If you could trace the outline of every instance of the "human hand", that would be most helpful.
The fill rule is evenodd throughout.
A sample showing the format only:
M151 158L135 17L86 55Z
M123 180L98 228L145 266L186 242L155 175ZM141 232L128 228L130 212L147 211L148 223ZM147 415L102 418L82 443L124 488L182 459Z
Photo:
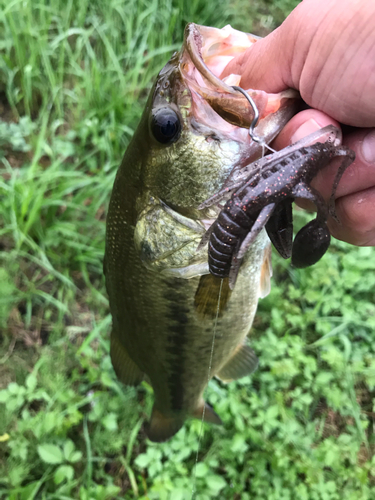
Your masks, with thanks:
M240 85L244 89L253 88L276 93L291 87L298 89L304 101L313 108L297 114L286 126L273 144L276 149L280 149L318 129L330 124L340 127L338 122L357 128L343 135L343 144L356 152L356 160L346 171L339 184L336 194L336 210L340 224L330 218L328 223L332 236L356 245L375 245L375 4L374 0L330 0L304 0L290 15L280 27L229 63L221 77L231 73L242 75ZM337 160L318 173L312 184L328 201L338 165Z

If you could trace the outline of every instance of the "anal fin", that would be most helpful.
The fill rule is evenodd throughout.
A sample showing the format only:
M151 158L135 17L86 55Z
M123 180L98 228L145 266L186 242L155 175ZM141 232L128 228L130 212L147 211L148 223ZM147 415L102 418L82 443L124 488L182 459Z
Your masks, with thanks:
M127 351L119 339L114 329L111 334L110 345L110 354L113 367L119 380L126 385L134 386L139 384L144 379L144 374L130 357Z
M200 406L194 411L192 415L193 417L198 419L202 419L203 413L203 408L204 410L204 422L206 422L217 425L222 425L222 421L212 407L212 406L202 400L202 402Z
M253 349L246 344L241 344L234 354L229 360L221 369L217 374L217 375L222 381L227 382L238 379L251 374L257 369L259 361Z

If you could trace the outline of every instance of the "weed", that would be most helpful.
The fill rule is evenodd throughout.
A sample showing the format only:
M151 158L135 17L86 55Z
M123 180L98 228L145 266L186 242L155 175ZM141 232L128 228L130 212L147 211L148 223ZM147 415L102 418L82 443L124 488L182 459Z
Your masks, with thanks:
M159 445L147 442L142 424L152 408L151 388L145 383L137 390L124 388L117 380L110 365L108 335L111 322L102 274L106 209L117 166L136 125L153 78L174 50L179 49L186 21L222 26L229 20L239 29L262 31L279 23L296 2L272 2L249 3L164 0L83 0L79 2L55 0L0 0L0 329L0 496L12 500L47 499L187 499L191 497L192 471L196 468L198 500L213 498L331 500L365 500L375 497L374 420L375 365L373 332L375 325L375 254L372 248L355 248L336 241L319 265L302 271L290 269L289 263L276 258L272 295L261 301L252 337L261 366L254 376L226 386L213 380L206 393L225 423L222 428L206 426L198 462L194 465L201 422L191 421L169 442ZM300 212L296 213L301 225L307 221Z

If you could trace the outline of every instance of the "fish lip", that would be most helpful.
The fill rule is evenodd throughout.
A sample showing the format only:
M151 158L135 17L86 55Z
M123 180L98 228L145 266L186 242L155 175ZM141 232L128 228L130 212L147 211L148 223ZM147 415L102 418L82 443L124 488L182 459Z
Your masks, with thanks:
M195 23L189 23L185 29L185 36L184 45L191 58L192 62L206 80L210 83L224 92L234 95L239 94L233 88L214 75L204 62L201 50L203 36L200 32Z
M179 71L192 95L197 95L196 99L200 101L199 107L208 105L213 111L229 125L239 128L248 129L254 118L254 110L249 104L245 96L219 77L223 69L214 64L212 68L206 64L205 58L210 59L212 65L212 48L216 45L211 41L216 38L216 34L209 31L213 30L224 33L217 37L218 43L221 48L217 56L233 56L240 51L245 50L260 38L253 35L238 32L228 25L221 30L190 23L185 28L184 40L179 59ZM287 101L289 103L300 98L298 91L292 89L276 94L270 94L261 90L246 89L256 103L261 120L271 114L277 113L285 107ZM237 32L242 34L245 38L238 38ZM235 80L241 75L232 75ZM216 66L216 75L213 71ZM202 80L206 83L202 86ZM197 78L198 73L201 80Z
M190 22L185 29L184 40L179 67L181 73L185 78L189 88L195 90L214 111L229 124L242 128L248 128L254 117L254 112L243 95L228 85L211 71L204 61L202 50L204 42L204 34L202 34L200 29L208 28ZM190 78L188 74L184 75L185 71L186 54L184 58L184 52L187 53L188 57L195 68L208 85L204 88L196 81ZM256 91L256 95L251 95L257 101L257 105L261 113L265 109L267 101L267 95L261 91Z

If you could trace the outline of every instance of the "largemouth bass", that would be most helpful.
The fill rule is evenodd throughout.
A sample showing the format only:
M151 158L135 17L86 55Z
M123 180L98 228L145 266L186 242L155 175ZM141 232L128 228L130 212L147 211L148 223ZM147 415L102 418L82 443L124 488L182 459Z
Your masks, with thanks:
M124 384L135 385L146 379L153 386L155 401L147 433L152 441L162 441L171 437L180 429L187 417L201 417L204 407L206 421L220 424L220 419L211 407L203 401L203 392L207 385L212 343L220 288L221 294L210 374L228 382L251 373L257 367L257 359L247 341L259 298L269 293L271 270L270 242L264 230L260 232L242 260L234 289L230 290L227 277L223 280L209 274L207 246L196 250L203 235L218 216L221 207L198 208L202 202L219 191L233 169L246 165L260 156L263 148L249 137L248 128L253 118L252 110L244 96L231 87L239 83L240 76L233 74L221 81L220 75L233 56L257 41L256 37L235 30L228 26L220 30L191 24L186 29L182 49L174 55L160 72L152 89L139 125L126 152L116 177L108 211L105 260L104 267L113 323L111 338L111 359L117 375ZM260 121L256 132L270 142L296 111L298 95L293 89L275 95L248 89L260 112Z

